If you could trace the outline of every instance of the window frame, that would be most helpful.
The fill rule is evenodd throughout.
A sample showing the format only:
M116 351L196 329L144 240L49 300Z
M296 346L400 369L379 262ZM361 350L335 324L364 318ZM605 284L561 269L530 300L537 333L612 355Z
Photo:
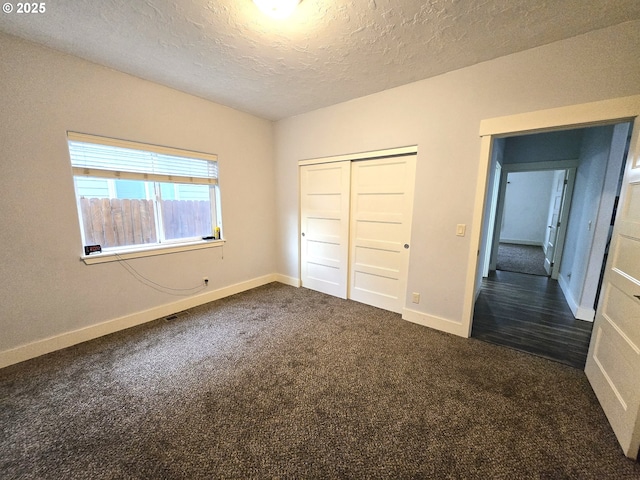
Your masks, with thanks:
M103 247L102 253L84 254L84 247L80 258L87 264L101 263L126 259L165 254L207 248L221 247L225 242L222 233L222 216L220 198L218 162L217 155L144 143L68 131L67 137L80 231L81 245L86 245L84 219L76 179L81 177L102 179L107 181L110 197L115 189L115 180L136 180L146 182L145 189L148 199L152 201L156 234L156 242L121 246ZM86 164L72 153L72 141L76 146L80 143L123 148L162 155L214 162L213 166L206 166L208 175L197 174L192 176L135 171L131 173L124 169L109 168L99 169L94 167L90 161ZM175 190L178 185L199 184L208 186L211 220L211 233L201 236L195 236L167 239L163 223L162 183L172 184ZM219 230L219 239L203 239L212 235Z

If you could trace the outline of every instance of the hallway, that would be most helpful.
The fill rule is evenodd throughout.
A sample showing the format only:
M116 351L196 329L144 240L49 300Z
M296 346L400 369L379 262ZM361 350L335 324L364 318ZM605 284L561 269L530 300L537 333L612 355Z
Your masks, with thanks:
M593 323L575 319L572 314L557 282L547 277L502 271L495 271L482 281L482 288L475 305L472 333L473 338L512 348L554 360L580 369L584 369Z

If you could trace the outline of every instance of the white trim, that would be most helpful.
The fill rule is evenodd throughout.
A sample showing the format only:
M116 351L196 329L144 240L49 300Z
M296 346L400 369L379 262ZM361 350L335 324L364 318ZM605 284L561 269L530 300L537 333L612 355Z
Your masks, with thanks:
M575 319L590 322L594 322L595 316L595 309L587 307L580 306L577 301L573 298L568 284L564 276L558 276L558 283L564 295L568 305Z
M506 243L519 245L532 246L543 247L544 249L544 242L537 242L529 240L523 240L502 238L502 237L499 239L499 243Z
M164 244L160 245L156 244L141 247L115 251L108 251L96 254L86 255L82 255L81 258L87 265L137 258L176 253L186 251L220 247L224 246L225 240L217 240L209 241L204 240L186 244Z
M457 322L440 317L427 314L410 309L404 308L402 311L402 319L414 323L448 333L465 338L468 336L465 326L459 322Z
M181 311L255 288L278 280L278 274L269 274L185 299L128 315L73 331L67 332L8 350L0 352L0 369L5 367L81 343L135 326L159 319Z
M640 95L629 96L594 102L531 112L482 120L479 133L481 137L491 135L499 137L517 135L547 131L572 129L589 126L620 123L626 121L631 121L638 116L640 109Z
M416 144L412 146L409 146L380 150L333 156L302 160L298 162L299 166L346 161L368 160L371 159L413 154L417 154L418 149Z
M502 166L503 170L509 173L552 170L565 170L571 168L577 168L579 164L579 159L569 159L567 160L563 160L544 162L513 163L509 164L503 164Z
M587 308L579 306L575 315L576 319L593 323L595 319L595 313L596 313L595 309L591 308Z
M476 185L476 197L474 205L470 235L470 249L468 253L468 267L466 277L466 285L463 308L462 321L462 329L466 332L461 336L470 337L471 333L476 292L476 284L482 280L476 278L481 242L482 228L488 179L489 169L491 162L493 146L492 138L488 136L481 138L480 159ZM506 173L503 169L500 175L506 177ZM496 217L496 223L498 224L500 218Z
M566 279L564 275L560 275L557 280L560 287L563 293L569 307L573 315L577 318L576 315L578 308L578 304L573 297Z
M276 281L285 285L294 286L292 287L300 288L301 286L301 280L298 278L288 276L281 274L275 274L275 281Z

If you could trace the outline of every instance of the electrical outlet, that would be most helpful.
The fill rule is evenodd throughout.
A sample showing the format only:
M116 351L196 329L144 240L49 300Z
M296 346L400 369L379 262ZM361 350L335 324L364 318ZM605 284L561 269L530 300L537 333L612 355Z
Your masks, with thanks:
M420 302L420 294L415 292L412 295L412 302L416 304L419 304Z
M209 279L207 278L209 277L203 277L203 282L204 286L208 286Z

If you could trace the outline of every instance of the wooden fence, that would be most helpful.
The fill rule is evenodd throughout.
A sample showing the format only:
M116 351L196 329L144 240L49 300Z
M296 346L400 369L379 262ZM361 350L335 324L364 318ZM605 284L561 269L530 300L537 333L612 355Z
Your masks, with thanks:
M104 248L122 246L155 243L159 240L156 230L155 212L152 200L140 200L97 198L81 198L81 206L86 245L99 244ZM165 236L166 240L191 237L198 237L212 234L212 228L209 201L175 200L163 200L161 205Z

